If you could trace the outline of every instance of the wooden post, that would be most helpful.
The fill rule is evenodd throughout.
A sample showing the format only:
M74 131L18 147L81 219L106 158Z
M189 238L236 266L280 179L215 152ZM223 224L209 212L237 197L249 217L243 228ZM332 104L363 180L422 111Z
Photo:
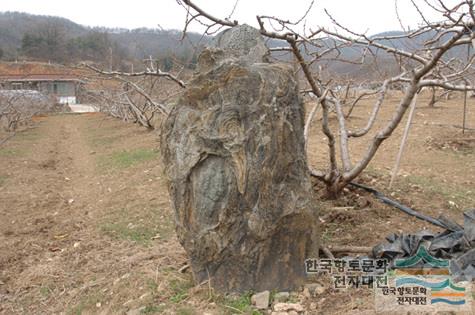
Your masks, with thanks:
M464 93L464 97L463 114L463 118L462 129L462 133L465 134L466 124L466 120L467 104L467 91L465 91Z
M412 101L409 115L404 132L401 142L400 148L397 157L396 162L394 166L389 186L390 189L397 175L399 169L400 163L402 156L407 140L411 124L414 116L416 104L419 91L414 97Z
M464 94L464 98L463 115L462 132L464 134L465 134L466 124L467 106L467 91L465 91ZM469 62L470 49L471 45L467 45L467 62Z

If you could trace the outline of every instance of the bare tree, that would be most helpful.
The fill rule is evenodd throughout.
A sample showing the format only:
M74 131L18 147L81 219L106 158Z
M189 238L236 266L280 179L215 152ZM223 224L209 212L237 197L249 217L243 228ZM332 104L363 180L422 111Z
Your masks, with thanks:
M432 107L431 108L435 107L435 105L443 100L448 100L450 97L451 91L449 90L443 90L443 89L439 92L440 89L438 89L434 86L430 87L430 101L429 99L428 107Z
M451 52L456 52L458 47L471 45L475 37L474 28L475 18L473 1L467 0L461 1L450 7L442 0L431 1L423 0L422 3L411 1L425 23L415 30L406 30L399 35L377 36L370 37L365 34L356 32L338 22L328 11L327 13L333 23L333 28L318 27L301 31L299 26L304 18L294 21L285 20L272 16L257 16L257 20L262 36L283 41L283 47L278 49L290 51L298 62L307 86L306 90L313 94L322 110L321 128L328 140L328 153L329 165L327 170L311 170L311 174L326 183L328 197L336 198L344 187L358 176L368 165L375 155L381 145L393 132L401 121L418 91L425 87L432 87L458 91L475 90L466 78L472 67L473 57L465 61ZM341 86L324 80L317 68L325 62L358 64L362 66L369 64L378 64L378 60L392 61L393 66L390 71L378 71L379 81L374 91L358 94L351 103L349 111L345 114L344 105L348 105L348 92L341 93ZM350 139L366 136L373 128L389 88L394 85L402 86L403 93L391 119L368 141L368 146L363 155L356 159L351 154L349 146ZM207 31L218 26L223 27L233 27L240 22L216 17L208 13L191 0L181 0L177 2L187 9L186 29L191 22L196 20L205 25ZM377 95L372 111L365 126L357 130L350 130L347 126L347 118L355 106L369 94ZM422 11L432 10L445 18L441 21L430 23ZM338 124L336 132L330 127L329 118L331 111L335 112ZM352 49L358 53L358 58L349 59L341 50ZM401 47L393 44L394 41L415 43ZM309 125L313 120L314 109L311 113L305 129L309 130Z
M168 99L177 94L177 86L179 90L186 87L185 83L175 75L169 72L161 71L157 61L151 58L146 60L146 67L144 71L134 72L105 71L89 64L84 64L84 66L100 76L105 77L116 83L103 88L89 91L90 96L98 101L101 111L102 111L122 120L137 123L149 129L154 129L153 121L157 113L163 115L168 116L169 110L165 103ZM167 85L164 88L164 83L161 79L173 83L173 86Z
M14 132L22 124L30 121L33 116L43 113L46 113L51 111L55 102L37 91L23 90L0 90L0 124L7 132Z

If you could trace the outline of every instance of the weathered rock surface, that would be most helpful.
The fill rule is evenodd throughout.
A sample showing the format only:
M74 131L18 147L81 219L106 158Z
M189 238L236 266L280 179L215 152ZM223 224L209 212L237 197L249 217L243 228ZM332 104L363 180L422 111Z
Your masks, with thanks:
M303 124L304 112L297 85L290 67L280 64L263 63L266 54L260 48L250 47L247 41L240 46L236 42L221 49L219 44L214 48L205 50L199 58L200 72L196 74L162 126L161 145L170 194L175 212L176 227L178 238L190 257L193 272L198 283L211 277L211 285L219 290L227 292L251 290L260 291L269 289L284 290L297 288L305 280L304 260L316 254L316 205L311 198L311 188L304 151ZM221 42L228 42L225 37L235 38L233 33L248 32L237 27L222 35ZM253 44L260 45L262 39L258 35ZM239 55L231 51L249 51Z
M270 299L270 292L267 290L265 291L254 294L251 298L251 303L258 309L267 309L269 305Z
M265 62L269 53L263 39L258 30L245 24L238 27L235 27L222 32L216 36L212 43L212 47L223 51L226 56L237 58L241 60L245 60L250 63L254 63Z

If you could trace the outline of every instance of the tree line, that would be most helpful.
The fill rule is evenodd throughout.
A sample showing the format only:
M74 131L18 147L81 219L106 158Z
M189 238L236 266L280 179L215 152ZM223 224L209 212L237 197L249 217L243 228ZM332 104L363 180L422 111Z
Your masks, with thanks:
M56 62L61 63L83 60L101 62L110 61L110 58L125 58L124 53L116 43L112 41L107 33L93 31L85 35L73 38L67 38L65 34L58 25L44 25L43 27L33 32L25 33L22 38L20 51L22 55L31 59Z
M29 60L67 64L76 64L83 61L93 62L102 67L112 70L129 70L134 66L140 69L144 59L152 58L161 62L163 68L170 69L177 65L193 68L196 62L197 54L207 39L197 34L190 34L187 39L181 40L181 32L170 30L148 29L143 28L134 30L116 28L86 27L62 18L46 16L40 16L14 12L0 13L0 60L8 61L23 60Z

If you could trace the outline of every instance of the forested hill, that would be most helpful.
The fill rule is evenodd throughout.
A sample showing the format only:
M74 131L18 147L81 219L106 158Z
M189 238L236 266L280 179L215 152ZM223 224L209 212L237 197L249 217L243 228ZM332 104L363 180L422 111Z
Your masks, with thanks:
M183 64L193 67L200 49L211 39L195 33L189 33L186 38L182 40L182 33L178 30L167 30L142 28L133 30L118 28L106 28L100 27L92 28L80 25L64 18L48 16L43 16L14 12L0 12L0 60L10 61L15 60L30 60L69 64L85 61L95 62L106 68L112 67L121 70L130 70L132 65L143 65L143 59L151 57L159 60L162 70L170 70L174 63ZM384 66L385 71L390 72L398 67L393 57L375 49L372 55L377 59L368 58L363 65L347 63L330 62L326 67L332 73L349 77L363 77L371 80L371 74L376 72L370 68L376 61ZM406 50L420 49L423 42L436 35L430 32L408 39L378 40L383 44ZM365 48L359 47L342 47L339 52L344 60L359 60ZM448 54L446 58L466 58L466 47L456 47ZM311 48L303 54L330 47L336 44L334 40L322 41L324 47L326 42L329 47ZM270 46L282 46L287 44L277 40L270 40L266 42ZM397 35L400 32L385 32L378 36ZM288 56L280 56L275 58L288 60Z
M138 62L150 56L163 60L165 64L170 65L172 60L188 62L193 62L196 57L194 47L203 45L207 39L198 34L189 33L187 39L181 40L181 32L176 30L165 30L141 28L132 30L116 28L92 28L80 25L64 18L49 16L44 16L15 12L0 12L0 60L14 60L19 59L47 61L62 63L70 63L87 60L102 63L108 65L112 62L116 68L125 64Z

